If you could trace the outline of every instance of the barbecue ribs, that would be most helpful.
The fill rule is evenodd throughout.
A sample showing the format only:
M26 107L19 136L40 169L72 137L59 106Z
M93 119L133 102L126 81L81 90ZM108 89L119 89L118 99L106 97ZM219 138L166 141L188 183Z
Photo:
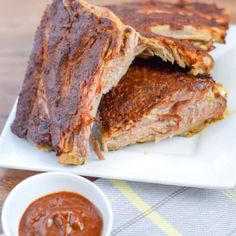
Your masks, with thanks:
M148 60L142 59L136 59L134 63L130 67L127 73L118 84L115 88L103 97L99 107L99 132L101 137L103 149L106 151L119 149L130 144L141 143L153 140L159 141L163 139L177 135L190 135L200 131L210 122L222 118L226 107L226 93L224 89L221 85L217 84L208 76L202 76L195 77L186 73L186 71L178 67L162 61L156 57Z
M155 40L142 36L130 26L124 24L108 9L89 4L82 0L54 0L46 9L36 34L33 51L30 57L23 85L19 97L16 116L11 128L16 135L29 141L42 149L56 151L60 163L67 164L83 164L89 155L89 140L93 123L96 119L96 114L102 95L107 93L111 88L115 86L127 71L134 58L138 55L152 52L164 59L188 68L194 74L208 73L213 65L213 59L205 52L196 48L191 44L168 38L163 38Z

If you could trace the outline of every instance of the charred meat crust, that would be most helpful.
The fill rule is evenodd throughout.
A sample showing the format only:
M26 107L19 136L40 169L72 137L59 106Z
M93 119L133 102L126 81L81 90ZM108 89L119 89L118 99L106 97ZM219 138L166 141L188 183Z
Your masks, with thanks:
M101 96L104 90L108 90L118 82L119 78L108 84L110 88L105 88L106 81L103 81L103 74L107 72L110 63L117 58L126 57L128 48L132 54L127 62L127 68L133 59L135 44L137 40L136 32L127 26L124 26L108 9L95 7L88 4L83 1L67 1L55 0L47 8L42 19L35 38L34 47L29 62L22 89L19 96L17 110L15 119L11 127L12 131L21 138L25 138L38 146L48 149L52 148L60 156L59 161L63 163L72 164L80 164L84 162L83 158L88 155L89 141L91 126L95 119L97 101ZM132 42L128 42L132 36L134 38Z
M229 17L225 10L216 6L216 4L212 4L193 2L183 1L167 2L155 0L151 0L147 1L141 1L137 2L125 3L109 6L108 7L116 13L125 23L129 24L139 31L142 35L150 37L155 37L155 33L150 30L154 26L163 26L168 25L170 28L170 30L175 30L179 31L183 30L185 26L191 26L201 31L201 29L206 30L211 36L213 41L224 42L225 35L228 28L229 21Z
M174 104L179 104L188 100L195 99L207 93L214 88L215 82L208 76L201 76L195 77L186 73L186 70L162 61L156 58L147 60L141 59L136 59L133 64L129 69L127 73L118 84L116 87L103 97L99 107L99 125L102 135L109 137L116 133L120 133L133 127L146 116L156 107L161 111L172 107L172 110L178 107Z
M146 38L138 34L132 27L124 25L112 12L105 8L101 8L88 4L82 0L54 0L52 4L48 5L36 34L34 46L28 65L22 89L19 97L16 116L11 128L13 132L20 137L26 139L43 149L56 151L60 162L64 164L83 164L89 153L89 141L92 125L95 120L96 112L102 95L118 83L119 79L125 74L134 57L143 52L150 56L155 55L162 50L164 60L175 62L184 67L189 66L193 74L208 73L213 65L213 59L203 51L197 49L189 43L165 37Z
M122 3L120 4L108 6L124 23L131 26L141 34L140 40L142 44L146 45L146 49L142 54L142 56L146 57L155 55L161 57L163 61L177 62L178 65L182 67L191 67L190 73L195 75L200 74L209 74L214 65L214 60L207 52L201 49L211 49L212 41L218 41L223 42L228 24L227 19L223 20L223 23L217 20L213 20L218 17L208 19L208 15L203 11L196 15L198 11L199 5L197 4L189 4L188 7L177 4L165 3L157 1ZM219 16L225 16L221 10L210 5L206 4L210 12L216 12L212 15ZM159 27L163 27L167 27L161 34ZM190 37L192 31L195 31L193 37ZM193 44L195 37L198 44ZM213 36L220 37L220 39L215 39ZM209 32L214 29L217 32ZM207 41L204 42L205 37L207 37ZM180 27L184 29L182 33ZM173 29L177 30L172 32ZM212 27L213 24L216 27ZM201 36L199 40L199 35Z

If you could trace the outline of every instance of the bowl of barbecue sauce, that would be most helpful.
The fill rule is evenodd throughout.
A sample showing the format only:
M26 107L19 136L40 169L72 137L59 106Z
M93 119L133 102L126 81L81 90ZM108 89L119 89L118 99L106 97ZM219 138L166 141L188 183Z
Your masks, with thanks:
M113 218L111 206L107 198L101 190L92 182L82 177L68 173L50 172L33 176L23 181L13 189L5 201L2 211L2 222L3 230L6 236L34 236L38 235L43 236L109 236L111 232Z

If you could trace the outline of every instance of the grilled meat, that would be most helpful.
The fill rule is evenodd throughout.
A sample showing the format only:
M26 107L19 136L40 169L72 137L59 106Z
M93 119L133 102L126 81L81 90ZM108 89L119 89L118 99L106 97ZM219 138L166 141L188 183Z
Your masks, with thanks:
M47 8L37 31L33 50L29 62L22 89L19 96L16 116L11 128L13 132L21 138L25 138L42 149L55 150L59 158L59 162L67 164L82 164L89 153L89 139L92 125L95 119L97 108L102 95L115 85L126 72L130 64L139 50L138 41L138 35L131 27L123 25L117 17L107 9L90 5L83 1L68 1L55 0Z
M141 54L145 57L156 55L160 57L165 61L175 62L182 67L191 67L191 73L195 75L200 74L208 74L214 65L213 59L205 52L197 49L209 50L213 49L213 42L224 42L229 21L229 17L224 9L219 8L214 4L199 3L195 2L191 3L187 1L167 1L150 0L146 1L140 1L130 2L107 6L109 8L126 24L130 25L141 34L143 42L147 45L147 49Z
M92 126L96 118L97 111L102 95L107 93L112 87L116 86L120 79L124 76L133 60L138 55L147 56L157 55L164 59L178 64L194 74L208 73L213 65L213 59L205 52L195 47L190 43L165 37L155 38L143 37L130 26L123 24L109 9L91 5L82 0L55 0L47 7L36 34L34 46L28 65L23 85L19 97L16 116L11 128L16 135L26 139L42 149L56 151L60 163L67 164L83 164L89 155L89 142Z
M224 43L227 29L228 29L229 20L229 16L225 10L216 6L215 4L211 4L195 2L181 1L180 0L172 1L148 0L148 1L129 2L110 6L107 6L111 9L127 24L132 26L144 36L148 37L156 37L156 35L160 35L177 39L186 40L201 43L205 46L206 42L217 42Z
M101 136L103 149L106 151L119 149L130 144L146 142L146 141L155 140L159 141L163 139L177 135L189 135L198 132L208 123L213 120L222 118L226 107L225 91L221 86L217 84L208 76L201 76L195 77L186 73L186 71L156 58L146 60L137 58L126 74L114 89L103 97L99 107L99 131Z

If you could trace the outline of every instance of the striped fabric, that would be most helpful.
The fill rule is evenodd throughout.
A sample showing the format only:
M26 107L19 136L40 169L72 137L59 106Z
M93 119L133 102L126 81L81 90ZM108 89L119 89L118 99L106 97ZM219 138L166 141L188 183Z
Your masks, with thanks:
M114 222L112 235L123 236L157 236L161 235L176 236L184 235L191 236L236 236L236 189L230 190L215 190L192 188L152 184L114 180L98 179L95 183L103 190L108 197L112 205L114 214Z

